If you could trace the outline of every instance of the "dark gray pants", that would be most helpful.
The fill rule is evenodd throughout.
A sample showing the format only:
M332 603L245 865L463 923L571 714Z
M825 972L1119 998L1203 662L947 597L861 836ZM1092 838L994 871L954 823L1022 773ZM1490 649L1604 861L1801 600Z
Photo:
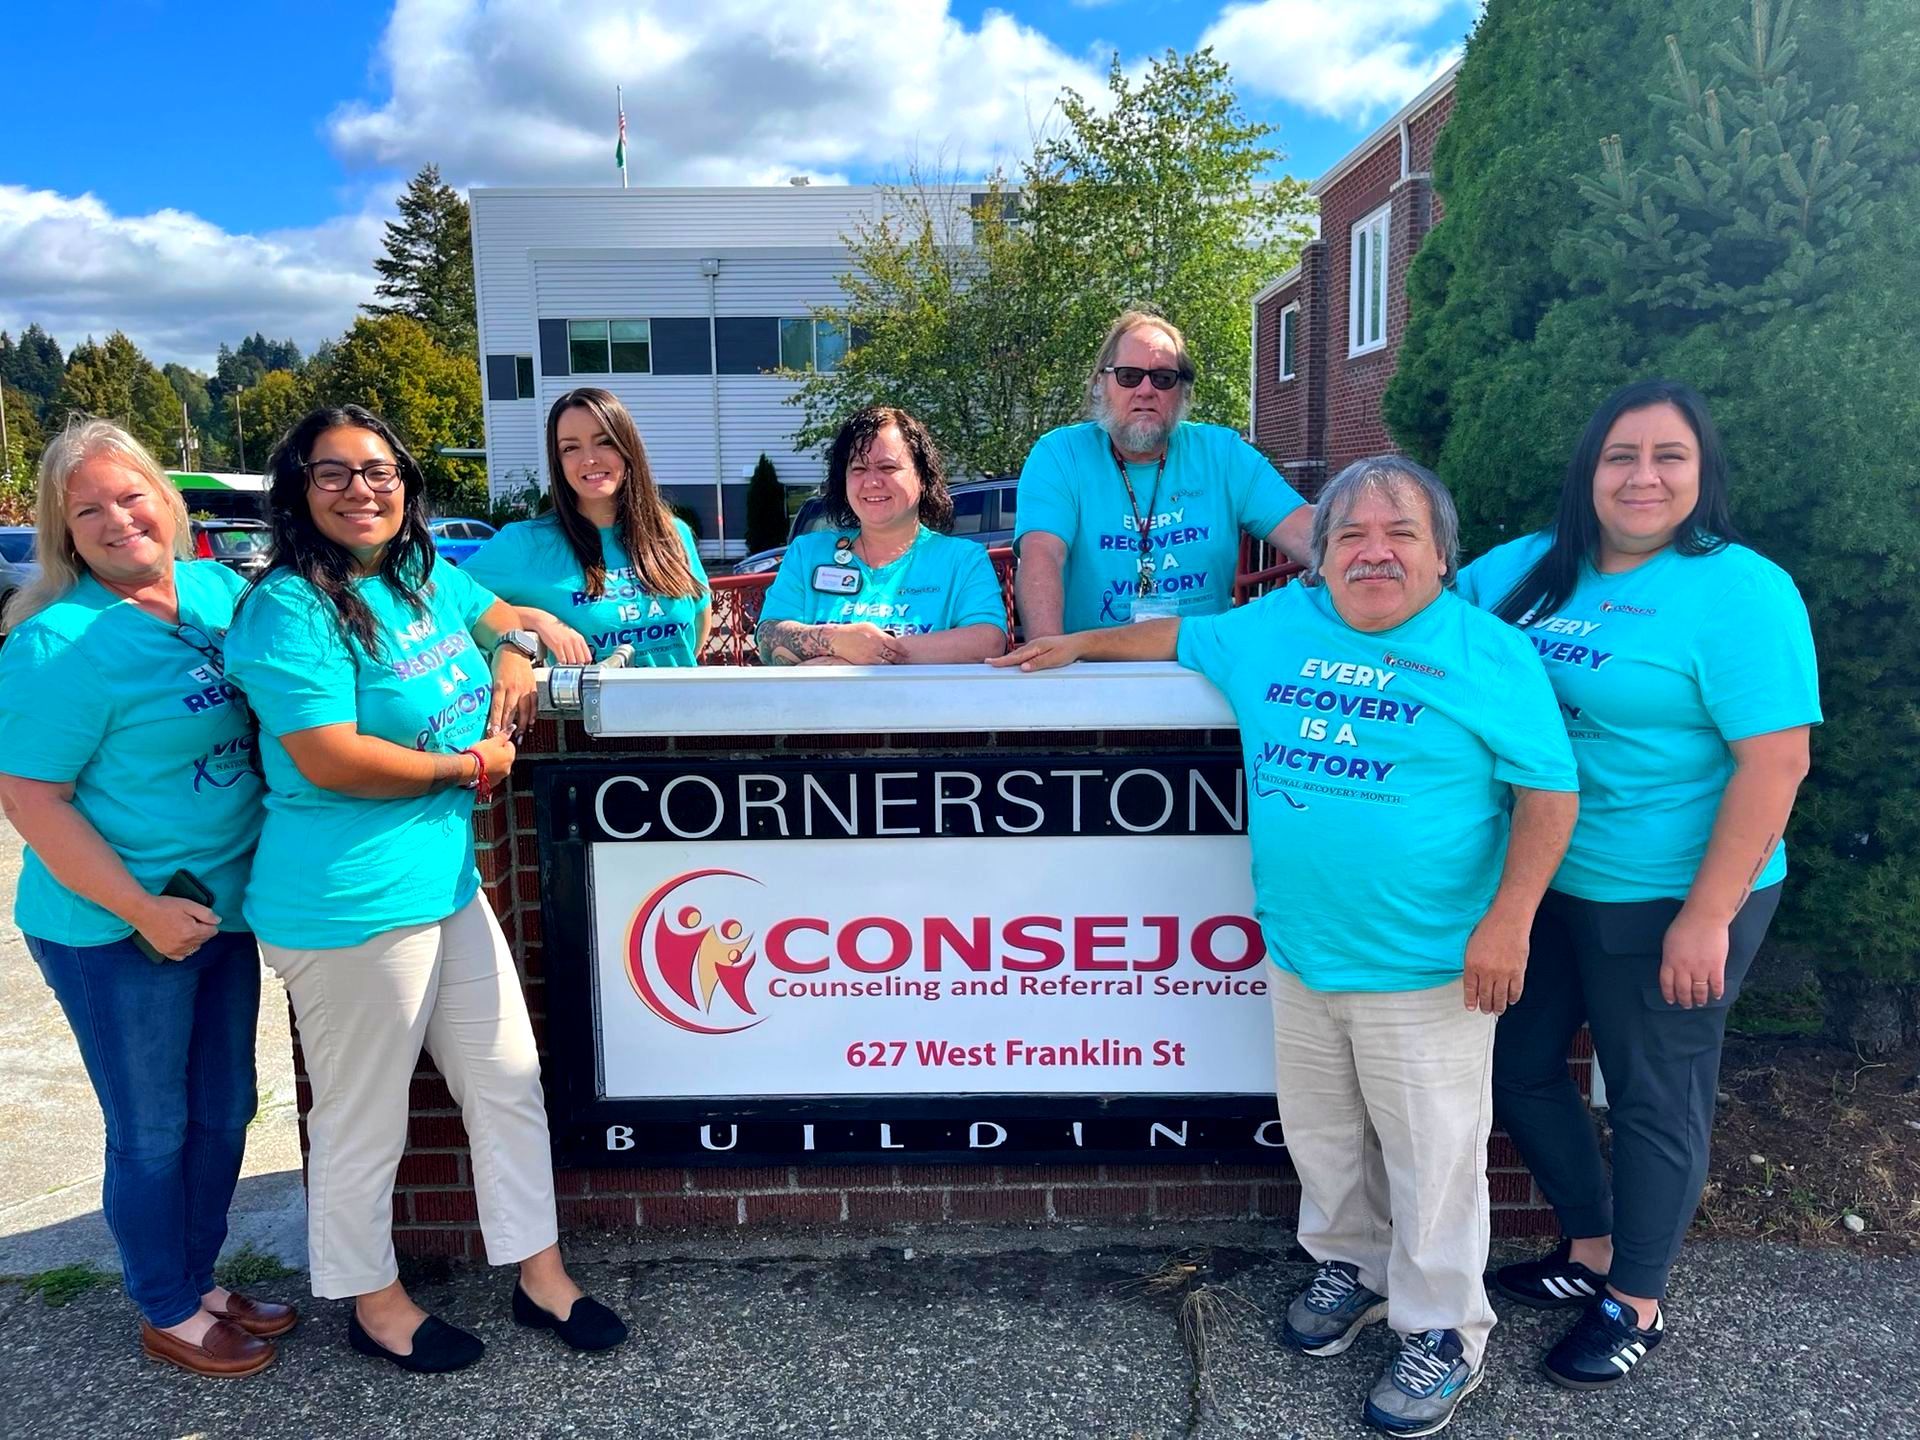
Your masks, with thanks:
M1613 1236L1612 1284L1625 1294L1660 1298L1705 1184L1725 1020L1779 903L1778 883L1750 896L1732 924L1723 1000L1688 1010L1664 1002L1658 982L1664 933L1681 907L1678 899L1608 905L1549 892L1535 917L1523 998L1500 1018L1493 1069L1494 1121L1510 1134L1570 1238ZM1569 1074L1565 1057L1581 1023L1589 1024L1606 1085L1613 1139L1611 1184L1604 1166L1591 1116Z

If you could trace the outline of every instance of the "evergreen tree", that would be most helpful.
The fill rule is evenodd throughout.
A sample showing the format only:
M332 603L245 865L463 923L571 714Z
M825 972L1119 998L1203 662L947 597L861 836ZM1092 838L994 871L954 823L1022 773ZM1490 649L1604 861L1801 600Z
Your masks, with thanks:
M1469 47L1436 171L1446 215L1414 262L1413 321L1386 407L1400 443L1436 463L1457 497L1468 555L1549 520L1569 451L1594 405L1621 382L1661 374L1693 383L1709 400L1733 466L1733 516L1750 541L1793 573L1812 613L1826 723L1814 731L1813 768L1786 839L1791 871L1769 952L1748 982L1749 997L1764 993L1780 956L1804 956L1818 974L1810 1012L1865 1047L1898 1042L1900 1027L1861 1018L1913 1015L1912 994L1888 995L1885 984L1920 980L1920 797L1898 778L1920 766L1920 474L1910 461L1920 446L1920 195L1920 48L1908 0L1843 0L1798 12L1731 0L1569 7L1551 0L1493 0ZM1606 171L1579 182L1604 140ZM1687 57L1710 57L1712 75L1696 76Z
M418 321L441 348L471 356L477 353L477 315L468 207L457 191L441 182L438 167L430 164L415 175L398 201L399 218L386 225L385 255L373 262L382 279L376 290L379 301L362 307L374 316L406 315Z
M40 325L31 322L15 342L0 331L0 380L10 390L17 390L28 396L36 416L44 421L59 390L65 364L59 345Z
M774 465L766 454L762 452L751 475L747 492L746 543L749 552L757 552L786 543L789 525L784 486L779 482Z

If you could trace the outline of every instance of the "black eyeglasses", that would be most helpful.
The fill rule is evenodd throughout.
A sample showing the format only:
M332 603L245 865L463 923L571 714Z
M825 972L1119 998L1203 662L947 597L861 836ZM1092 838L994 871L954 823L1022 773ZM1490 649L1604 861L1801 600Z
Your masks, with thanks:
M224 663L223 644L226 633L223 629L212 636L197 626L187 623L174 626L171 632L174 637L213 663L217 670L224 674Z
M309 481L315 488L329 492L342 492L348 489L356 475L363 477L369 490L378 493L390 493L402 487L403 477L399 466L391 462L374 462L357 468L338 461L325 460L305 463L302 467Z
M1143 379L1149 380L1153 388L1159 391L1168 391L1183 382L1191 381L1194 377L1190 370L1184 369L1108 365L1102 368L1102 374L1110 374L1121 388L1129 390L1136 389Z

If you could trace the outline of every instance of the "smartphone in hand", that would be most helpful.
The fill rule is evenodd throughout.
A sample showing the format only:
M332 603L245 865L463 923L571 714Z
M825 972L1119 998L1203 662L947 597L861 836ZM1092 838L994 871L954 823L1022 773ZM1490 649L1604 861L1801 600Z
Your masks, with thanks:
M214 894L191 872L183 868L177 869L160 892L161 896L186 899L211 909L214 904ZM133 942L150 961L157 964L173 963L175 958L163 954L136 930L131 937Z

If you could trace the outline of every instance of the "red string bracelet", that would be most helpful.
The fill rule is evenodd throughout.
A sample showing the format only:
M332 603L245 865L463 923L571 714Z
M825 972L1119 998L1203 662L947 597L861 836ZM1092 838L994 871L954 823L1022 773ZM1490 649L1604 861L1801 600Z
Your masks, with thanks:
M468 747L459 752L465 755L470 755L475 759L477 770L476 777L469 787L475 791L477 801L484 802L490 797L492 788L484 758L476 747Z

